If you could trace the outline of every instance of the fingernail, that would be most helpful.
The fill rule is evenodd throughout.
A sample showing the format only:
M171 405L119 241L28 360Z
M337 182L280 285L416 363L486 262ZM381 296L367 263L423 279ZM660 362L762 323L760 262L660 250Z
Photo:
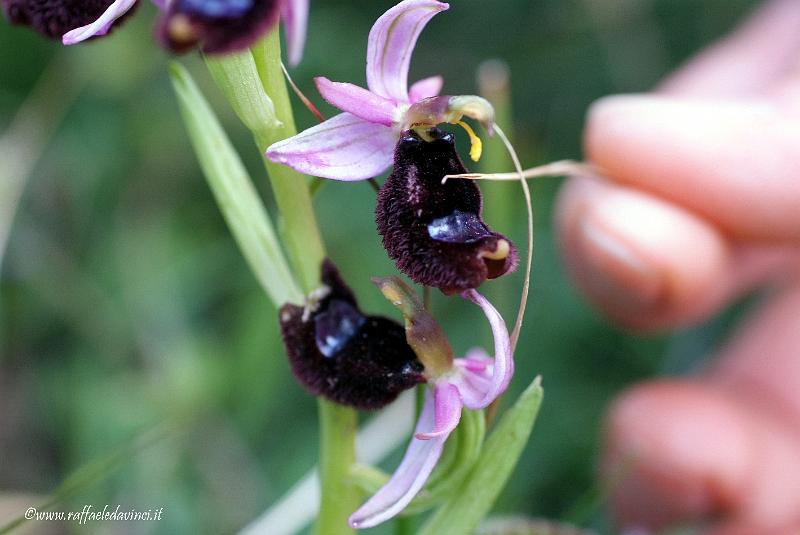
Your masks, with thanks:
M594 214L590 212L584 215L580 223L580 231L584 256L588 269L585 274L584 281L588 286L588 291L604 305L613 307L614 311L630 314L631 311L645 311L654 309L664 297L665 285L662 274L656 265L641 254L634 245L628 242Z

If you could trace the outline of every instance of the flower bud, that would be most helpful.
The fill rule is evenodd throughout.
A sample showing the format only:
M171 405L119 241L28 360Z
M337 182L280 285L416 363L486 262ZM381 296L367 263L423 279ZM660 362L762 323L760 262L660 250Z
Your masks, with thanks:
M406 333L406 339L424 366L427 379L435 378L451 371L453 364L453 350L448 340L433 317L426 309L414 291L400 279L396 277L374 278L373 281L389 301L400 310L404 317Z
M435 287L448 294L479 287L486 279L495 278L515 269L518 258L516 247L504 236L491 230L481 219L482 201L480 190L474 181L462 179L451 179L442 184L444 175L463 174L466 170L456 151L453 135L436 129L426 132L427 141L413 130L404 132L395 150L393 171L379 192L376 213L376 222L385 248L400 270L417 283Z
M282 336L292 370L299 381L310 393L323 396L333 401L365 410L381 408L394 400L403 391L425 381L422 365L406 341L405 330L401 325L387 318L364 315L358 308L354 295L344 282L333 263L326 259L322 267L322 287L305 307L286 303L279 311Z

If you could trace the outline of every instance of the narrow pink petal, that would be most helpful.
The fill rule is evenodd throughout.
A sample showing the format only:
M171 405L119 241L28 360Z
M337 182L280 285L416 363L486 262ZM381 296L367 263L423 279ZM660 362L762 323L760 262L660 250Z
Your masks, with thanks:
M350 516L349 523L351 527L360 529L372 527L388 520L402 511L423 487L441 455L447 434L428 440L412 439L401 463L387 484ZM426 394L425 402L414 433L420 433L435 426L435 413L433 396L429 390Z
M286 40L287 54L288 63L292 66L296 66L302 58L306 37L307 24L309 8L309 0L282 0L281 9L281 16L283 23Z
M428 21L437 13L449 8L448 4L434 0L404 0L383 14L374 24L369 35L368 42L366 75L369 89L378 95L392 99L400 103L409 103L407 82L410 59L418 37Z
M465 405L471 409L478 409L485 408L506 390L513 374L514 366L509 334L504 321L498 312L487 299L475 290L471 289L464 292L460 295L481 307L489 322L494 336L495 352L491 380L484 394L482 399L472 399L466 400L467 396L462 396ZM467 377L469 373L478 374L480 373L465 371L462 376Z
M349 113L342 113L295 136L271 145L266 152L267 157L274 162L283 164L309 175L346 181L362 180L378 176L391 165L396 136L390 127L367 122Z
M78 43L97 35L101 35L106 32L112 23L126 13L135 4L136 0L117 0L112 3L100 17L93 22L89 24L72 30L63 35L62 39L63 45L70 45Z
M415 438L422 440L429 440L449 435L457 426L460 420L462 405L458 388L452 384L446 381L435 386L434 391L434 399L435 425L431 431L416 433Z
M353 84L348 83L334 82L324 77L315 77L315 83L320 94L326 101L343 111L348 112L366 121L392 127L396 105L392 101Z
M443 86L443 77L438 75L419 80L410 87L409 92L409 97L411 104L423 99L439 95Z

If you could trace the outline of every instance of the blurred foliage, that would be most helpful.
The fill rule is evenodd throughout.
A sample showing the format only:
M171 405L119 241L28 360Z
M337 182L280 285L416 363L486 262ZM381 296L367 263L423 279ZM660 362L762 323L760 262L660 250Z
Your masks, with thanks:
M169 86L166 55L151 42L155 8L143 4L134 18L108 38L70 49L45 41L25 29L0 25L0 131L6 128L49 64L68 65L62 85L47 88L56 100L76 85L84 87L36 166L22 198L3 265L0 305L0 494L48 494L74 469L120 447L136 434L165 420L189 421L166 439L131 456L123 467L76 496L67 506L116 504L141 509L165 507L162 523L65 527L69 531L168 533L232 532L262 512L316 462L315 402L294 383L282 354L275 313L235 247L194 159ZM435 19L422 35L412 65L412 79L442 73L449 93L475 93L475 69L482 60L501 57L511 66L513 132L525 166L563 158L579 158L582 121L590 102L608 93L643 91L701 47L727 32L755 3L751 0L507 0L488 9L487 1L461 0ZM518 369L509 400L538 373L548 393L534 435L496 510L566 520L604 531L601 508L585 505L595 492L593 477L603 407L626 385L665 371L681 374L694 365L725 333L727 324L718 322L667 337L631 335L614 328L583 302L567 279L554 240L551 218L557 182L533 182L536 205L536 249L531 304L517 355ZM315 200L329 251L355 289L366 310L395 315L367 278L395 273L373 228L374 193L367 184L326 183ZM313 0L306 58L292 76L325 114L333 112L313 91L313 75L363 83L366 36L372 22L391 2ZM490 345L490 333L475 306L435 295L434 310L459 353L476 344ZM257 151L193 55L185 58L227 127L269 205L269 193ZM487 285L508 319L514 316L520 279L519 274ZM524 243L523 206L506 206L497 221L513 221L513 228L498 228ZM313 125L314 116L297 106L298 126ZM512 184L487 184L483 189L519 187Z

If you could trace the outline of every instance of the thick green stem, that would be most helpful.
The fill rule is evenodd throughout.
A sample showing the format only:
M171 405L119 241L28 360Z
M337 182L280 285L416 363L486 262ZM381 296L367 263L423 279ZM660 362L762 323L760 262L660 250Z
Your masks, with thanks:
M313 208L307 177L286 166L274 163L264 158L276 201L283 217L287 247L306 290L311 291L319 285L319 267L325 255ZM279 32L275 29L252 49L259 77L265 92L272 100L279 123L276 127L255 131L256 142L262 153L273 143L297 134L289 95L281 66Z
M359 496L349 477L350 468L355 461L355 439L357 431L357 414L354 410L319 398L321 504L316 529L319 535L342 535L354 532L347 523L348 516L359 506ZM304 286L308 292L319 285L319 268L325 254L317 224L306 177L288 167L273 163L265 158L265 162L277 203L284 219L286 242L290 250L289 254ZM280 126L255 132L256 142L262 152L271 144L296 134L296 128L285 80L281 68L279 34L275 29L252 50L263 88L272 101Z
M269 145L294 135L296 131L290 100L281 66L279 33L276 28L250 51L216 58L205 58L209 70L241 120L251 130L262 156ZM349 476L350 469L355 460L355 440L357 429L357 413L352 409L319 399L320 427L320 449L321 507L316 532L326 535L345 535L353 532L347 522L348 517L358 506L359 495ZM325 252L313 207L307 177L288 167L274 163L264 158L276 202L282 218L282 236L291 264L303 290L306 294L319 287L320 266L325 256Z
M317 535L336 535L352 533L347 521L350 514L357 509L359 496L350 478L350 468L355 462L354 440L357 432L357 414L353 409L319 398L318 404L320 425L320 459L321 499L316 531Z

